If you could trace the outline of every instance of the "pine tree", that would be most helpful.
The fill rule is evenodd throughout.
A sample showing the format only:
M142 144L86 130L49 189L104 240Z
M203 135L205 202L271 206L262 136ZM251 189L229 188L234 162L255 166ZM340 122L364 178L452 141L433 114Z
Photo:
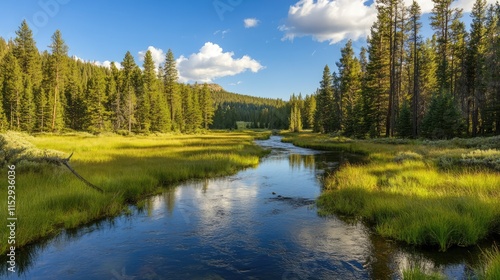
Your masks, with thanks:
M11 129L20 130L21 126L20 122L21 114L21 96L24 88L23 83L23 75L16 59L12 52L8 52L4 58L1 67L2 82L3 109L9 122L9 126Z
M152 115L151 124L151 131L165 132L170 131L172 127L170 117L170 112L164 91L163 86L163 78L164 76L162 67L159 67L157 75L157 79L155 79L155 82L150 89L152 93L151 98L151 117Z
M32 131L36 122L36 115L33 115L36 110L36 105L33 100L41 94L40 85L42 81L42 66L40 54L33 38L33 33L24 19L16 33L16 38L14 38L12 50L14 55L16 58L23 74L23 96L21 99L20 114L21 118L20 125L22 130Z
M421 18L421 10L419 4L415 1L413 1L409 11L409 17L411 44L411 57L413 58L411 62L413 67L412 72L413 72L413 76L411 81L412 85L411 118L412 129L411 130L411 136L415 139L418 135L419 131L418 127L419 121L420 89L420 70L419 55L421 44L421 37L419 34L421 27L420 16ZM403 112L401 112L400 118L403 118ZM399 131L401 128L399 126ZM405 108L403 105L403 109Z
M428 39L423 44L421 48L419 63L420 71L419 102L419 114L418 118L421 119L422 118L430 103L432 96L438 88L438 83L437 72L438 66L437 55L435 51L436 47L436 41Z
M42 80L41 61L40 55L35 41L34 41L32 32L27 23L24 19L16 33L16 37L14 41L13 53L18 61L22 71L27 76L36 91L39 86Z
M64 78L66 71L68 48L63 39L60 31L56 30L52 37L52 42L50 46L51 51L50 60L50 73L49 73L51 85L51 91L49 95L49 102L51 113L51 130L56 131L63 128L64 114L63 108L64 101L62 100L63 96L61 93L64 88Z
M361 123L360 101L361 89L361 79L362 75L361 68L361 64L355 56L352 46L352 42L350 39L346 44L344 48L341 49L341 56L340 60L337 64L339 71L339 76L340 86L338 98L335 102L339 111L337 118L339 118L346 135L351 136L361 129L360 127Z
M100 69L97 69L89 80L86 91L86 119L85 130L92 132L102 132L107 130L109 113L106 109L105 105L107 102L106 89L106 85L104 75Z
M47 126L48 118L49 107L47 94L45 90L46 89L42 87L41 89L40 87L39 93L35 96L36 112L36 119L35 126L38 131L43 132L45 131Z
M203 128L208 130L210 125L213 123L214 109L213 101L210 89L208 88L207 84L204 84L201 91L201 96L200 101L201 105L201 109L203 120Z
M410 109L409 102L404 100L397 123L397 133L399 137L408 138L413 136L413 129L412 113Z
M486 32L485 20L486 16L486 0L476 0L476 1L471 12L472 21L470 35L470 39L467 54L467 82L468 94L471 101L472 125L471 123L472 136L475 136L479 133L483 133L482 118L484 114L485 102L485 70Z
M434 94L427 112L422 121L422 135L426 137L436 139L451 138L461 136L464 127L463 120L454 100L450 93L444 93L442 94Z
M487 28L486 35L486 41L487 43L485 53L485 71L486 99L487 100L485 122L486 133L500 135L500 81L498 78L498 73L500 73L500 5L497 1L496 5L491 5L488 10L486 24Z
M64 94L66 102L65 107L65 120L66 126L72 129L77 130L83 130L85 125L87 109L85 104L86 102L85 97L83 93L83 89L80 81L83 80L79 75L79 71L77 63L73 60L70 60L65 85Z
M35 126L36 115L36 111L33 92L33 87L30 79L25 77L23 85L23 90L21 98L20 115L20 128L22 131L26 131L31 133L34 130Z
M125 128L126 118L124 108L124 95L122 84L121 73L116 66L114 62L112 62L110 67L111 73L107 80L106 89L107 95L109 99L109 105L111 109L112 115L112 119L114 126L114 130L117 131Z
M320 83L320 88L316 98L317 102L317 108L322 108L316 111L315 118L317 122L314 128L315 132L327 133L331 132L332 120L333 114L333 99L332 78L328 64L324 68L322 81Z
M292 94L292 95L289 102L291 108L290 109L289 126L289 130L293 132L300 132L302 129L302 120L301 111L302 103L303 101L301 96L299 97L295 96L295 94Z
M152 114L151 113L152 105L151 101L152 97L156 94L157 89L156 74L155 65L153 60L151 51L149 49L145 55L144 60L143 69L143 91L141 95L138 99L139 100L138 113L141 125L141 127L144 131L149 132L151 125Z
M433 0L434 4L434 7L432 11L431 22L431 26L435 31L437 46L437 55L438 67L437 71L438 91L440 93L446 93L451 91L451 78L452 76L450 66L451 49L450 42L450 26L453 21L461 17L461 10L452 8L451 5L454 0Z
M181 85L180 89L181 91L181 103L182 113L183 117L181 122L177 124L182 131L183 132L190 133L194 132L202 127L203 119L201 109L200 107L199 92L198 93L199 87L194 86L194 88L188 85Z
M378 36L381 36L383 47L388 50L389 68L389 86L386 116L385 132L386 136L393 136L396 121L398 104L401 93L402 69L404 54L405 25L406 11L402 0L377 0L378 19L376 25L379 30Z
M180 85L181 101L181 105L183 116L182 123L181 121L180 128L181 126L183 132L190 132L194 131L194 116L192 115L193 101L192 94L193 96L193 88L192 88L187 85ZM170 117L170 113L169 111L169 115Z
M451 53L450 65L451 77L451 92L457 102L458 102L463 114L466 118L470 118L468 102L467 81L467 47L468 35L465 29L465 24L458 19L454 19L452 23L450 31Z
M121 71L121 93L123 93L122 105L124 116L128 124L127 128L129 133L133 132L132 131L132 127L136 122L136 115L135 117L137 102L137 98L133 83L133 73L136 66L135 62L133 57L128 50L121 64L123 68Z
M170 119L172 122L172 130L179 130L179 124L182 119L181 113L179 91L177 81L178 83L178 74L176 66L176 62L172 51L169 49L166 56L166 60L164 68L164 87L166 98L170 112Z
M0 38L0 60L1 62L5 54L9 51L9 47L6 41L1 37Z
M316 110L316 96L311 94L312 95L306 95L304 102L304 111L303 115L304 119L303 124L305 129L312 129L314 126L314 118Z
M368 52L369 60L366 68L365 79L363 83L362 93L363 121L363 133L367 133L372 137L378 137L383 133L385 125L384 122L386 115L386 109L388 105L390 85L390 62L389 47L387 36L384 36L384 32L382 22L386 21L385 17L383 13L379 13L378 18L371 29L371 34L368 40Z

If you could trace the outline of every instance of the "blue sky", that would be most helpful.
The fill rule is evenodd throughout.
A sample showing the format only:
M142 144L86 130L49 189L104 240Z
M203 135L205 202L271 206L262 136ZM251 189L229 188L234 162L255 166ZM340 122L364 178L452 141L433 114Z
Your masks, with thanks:
M312 94L318 87L324 65L328 64L333 70L341 49L347 39L353 39L356 52L365 44L367 33L375 17L373 1L357 0L189 0L182 1L164 0L133 1L129 0L86 1L82 0L1 0L0 5L0 36L7 39L14 36L22 20L26 19L33 31L39 50L45 50L50 43L50 38L56 29L60 30L69 48L69 55L106 65L111 61L121 62L127 50L134 55L138 64L142 65L141 56L148 48L152 50L158 63L162 61L168 49L172 50L178 62L182 82L216 82L229 91L264 97L288 99L292 93ZM454 5L464 8L466 12L472 7L473 0L457 0ZM419 0L424 12L431 11L432 0Z

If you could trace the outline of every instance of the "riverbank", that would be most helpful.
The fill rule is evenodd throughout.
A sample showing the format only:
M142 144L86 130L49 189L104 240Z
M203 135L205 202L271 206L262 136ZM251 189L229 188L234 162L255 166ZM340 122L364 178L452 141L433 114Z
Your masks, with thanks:
M21 161L16 165L16 216L19 217L16 229L16 249L42 238L55 234L64 229L74 228L86 223L105 217L114 216L126 210L128 204L133 203L144 197L160 192L163 188L189 179L213 177L232 174L241 169L257 165L260 158L267 153L263 149L253 144L253 140L269 137L270 132L210 132L205 134L191 135L132 136L128 137L113 135L96 136L89 134L46 135L30 136L26 134L10 132L2 135L4 149L23 151L22 156L31 156L35 153L66 158L73 152L70 162L71 167L91 183L104 190L103 194L87 186L63 166L56 166L52 164ZM1 241L0 254L6 252L8 243ZM8 240L7 231L1 231L0 240ZM1 200L0 209L7 209L7 200ZM1 211L0 219L6 220L7 211Z
M500 137L468 139L457 139L446 141L416 141L392 139L364 140L354 140L310 133L284 133L284 140L298 146L324 150L338 150L361 154L366 157L366 163L358 165L344 165L337 171L326 177L324 183L325 191L318 200L320 215L338 214L349 219L362 220L372 226L377 233L384 237L413 245L434 247L443 252L452 246L468 246L473 245L486 238L500 233L500 162Z

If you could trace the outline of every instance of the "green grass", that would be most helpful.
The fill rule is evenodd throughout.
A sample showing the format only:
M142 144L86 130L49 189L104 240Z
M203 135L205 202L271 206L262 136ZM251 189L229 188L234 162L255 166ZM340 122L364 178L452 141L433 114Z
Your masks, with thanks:
M136 136L126 137L114 135L95 136L87 134L29 136L24 134L10 132L1 136L13 141L10 146L23 145L29 148L27 152L49 149L63 152L57 154L67 156L74 151L70 165L82 176L105 191L100 193L90 188L80 181L64 167L21 161L16 168L16 214L19 219L16 234L16 246L20 247L57 232L64 228L73 228L100 218L119 214L126 209L127 204L136 202L143 197L161 192L162 188L188 179L203 178L231 174L243 168L255 166L266 152L252 143L253 139L269 137L270 132L254 132L247 131L234 133L215 132L197 135L178 135ZM3 198L0 202L0 209L7 209L7 200ZM7 232L2 230L0 236L0 240L7 240ZM2 242L0 248L1 254L7 250L7 244ZM6 211L0 211L0 220L6 220Z
M377 233L385 237L414 245L437 247L442 252L455 245L466 246L472 245L492 234L500 232L500 174L494 165L484 164L482 159L488 158L488 162L494 162L500 158L498 150L492 150L490 145L486 146L488 150L476 151L479 141L473 141L476 145L470 148L466 147L467 141L451 140L448 149L441 140L437 145L430 142L409 141L355 140L308 133L300 134L285 134L285 139L297 145L327 150L342 150L366 155L367 162L359 165L345 165L324 180L325 191L318 200L320 214L339 214L351 218L360 219L373 226ZM441 165L447 158L464 159L469 162L476 160L482 163L475 164L463 163L458 161L446 166ZM491 143L490 139L484 138L485 143Z
M446 277L438 272L425 272L418 268L413 268L403 271L402 275L404 280L442 280L446 279Z
M500 279L500 252L496 244L492 249L484 251L482 254L482 264L480 268L475 271L477 275L480 280L493 280Z
M478 267L471 269L466 279L491 280L495 280L500 279L500 252L497 246L495 245L490 249L486 250L481 253ZM421 261L413 261L406 265L402 270L402 279L407 280L432 279L447 279L445 275L440 271L426 267L426 263Z

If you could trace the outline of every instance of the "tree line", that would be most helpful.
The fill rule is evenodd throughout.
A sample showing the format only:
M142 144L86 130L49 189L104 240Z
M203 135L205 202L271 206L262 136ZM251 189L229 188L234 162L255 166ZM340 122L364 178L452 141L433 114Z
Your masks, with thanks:
M178 74L173 53L170 49L166 55L166 62L157 69L150 51L146 52L142 69L136 63L130 52L126 53L119 67L114 63L108 68L68 57L68 47L65 43L59 30L54 33L48 51L39 52L29 27L24 20L16 33L16 37L7 42L0 36L0 102L0 130L8 129L31 132L58 132L69 130L97 132L110 131L125 133L171 132L170 131L191 132L201 129L207 129L212 125L215 112L215 107L212 92L207 85L190 85L178 83Z
M280 99L276 99L257 97L232 93L221 90L213 94L214 102L216 107L212 128L223 129L231 129L236 128L236 122L240 121L248 123L251 128L274 129L286 129L288 125L289 106L286 102Z
M499 135L500 129L500 4L487 5L485 0L476 0L471 13L472 22L468 32L462 20L462 10L452 7L453 0L433 0L434 5L429 22L434 32L431 38L424 39L421 34L421 9L415 0L408 8L402 0L376 0L377 19L371 28L366 47L362 47L358 57L354 51L350 39L341 50L341 57L336 64L338 72L331 73L329 67L325 66L320 86L316 93L305 97L292 95L289 129L297 131L303 128L310 128L323 133L339 132L351 137L411 137L446 138L463 136Z

